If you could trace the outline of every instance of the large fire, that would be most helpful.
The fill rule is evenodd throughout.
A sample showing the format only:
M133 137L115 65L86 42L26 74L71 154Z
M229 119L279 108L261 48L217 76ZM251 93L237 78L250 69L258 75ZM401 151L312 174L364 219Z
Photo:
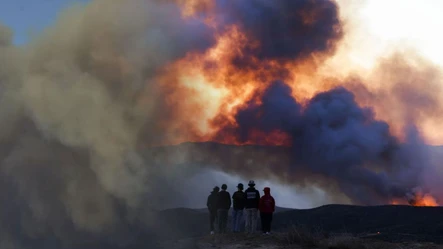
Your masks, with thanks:
M25 102L41 130L53 129L59 140L75 144L95 146L101 157L109 144L123 143L110 149L110 161L115 162L113 149L122 153L137 146L146 147L208 141L234 145L267 145L284 149L285 166L261 165L261 172L271 172L272 177L296 186L315 185L326 190L330 188L357 203L380 203L392 196L397 202L415 187L427 187L422 172L430 163L426 156L426 143L431 141L443 116L441 69L414 50L400 46L388 49L373 50L370 43L363 42L368 36L351 10L346 0L287 0L269 1L181 0L151 1L135 0L127 2L112 2L116 13L126 8L117 19L111 12L95 21L96 14L88 15L95 27L71 20L68 14L49 34L48 43L44 38L31 48L29 69L23 70L25 86L12 89L24 89L18 96L28 97ZM87 82L77 88L94 87L88 94L95 94L93 103L100 114L113 110L114 114L103 117L90 113L87 119L80 109L74 120L89 120L67 122L61 113L69 112L73 107L60 105L61 99L53 96L51 107L66 108L54 111L37 102L49 98L34 87L57 89L66 94L58 82ZM206 151L219 159L224 170L240 174L245 172L241 158L232 162L221 153ZM413 205L437 205L429 191L420 195L414 191ZM99 129L103 137L90 135L90 127L102 127L112 117L114 130ZM62 39L61 31L71 31L62 24L74 22L79 33L69 33L71 39ZM106 1L98 0L84 8L94 14ZM70 91L72 102L81 99L87 93ZM51 44L59 44L62 53L51 53ZM101 27L111 18L116 25ZM85 134L83 143L78 142L78 134ZM27 78L37 79L35 84ZM137 17L126 15L134 12ZM79 133L80 127L87 131Z
M437 201L432 195L428 194L417 193L416 195L408 200L407 199L403 200L394 200L390 202L390 204L395 205L403 205L422 206L426 206L430 207L439 206L438 202Z
M185 205L207 194L210 185L222 183L206 175L217 171L262 183L267 179L305 196L318 195L313 204L344 203L363 205L398 204L420 206L437 206L443 201L442 148L428 145L443 143L443 98L441 40L435 35L443 24L434 25L441 14L432 6L436 14L406 12L416 10L424 1L411 1L286 0L94 0L66 10L53 25L22 46L14 45L12 30L0 23L0 195L4 204L0 210L2 243L20 248L36 241L51 241L59 245L90 244L91 239L110 238L104 245L125 243L134 238L132 228L141 229L148 234L157 230L141 225L159 222L148 212L170 206ZM392 35L400 33L418 35L421 48L400 42ZM150 243L155 241L143 239L140 243Z
M420 197L415 200L411 203L411 205L418 206L437 206L439 205L433 196L427 194L425 195Z
M317 93L325 91L339 85L354 87L354 75L359 75L357 80L370 90L387 96L383 99L374 98L357 89L355 93L358 103L372 106L376 111L377 118L389 121L392 131L400 138L404 137L403 128L415 113L422 116L417 121L425 137L430 141L434 141L437 129L435 127L440 119L433 114L442 110L436 106L431 109L426 107L408 114L402 110L409 108L400 103L404 100L388 97L389 86L391 91L398 91L399 83L412 87L416 80L429 80L427 75L431 74L435 75L428 84L430 93L437 87L435 83L440 82L441 77L428 70L422 60L414 57L414 51L410 52L407 60L400 58L389 60L373 58L366 60L366 67L361 67L360 58L352 57L355 52L348 47L355 42L357 36L353 30L346 30L347 36L335 45L336 49L327 50L289 60L270 58L261 59L245 54L261 44L247 35L236 23L219 26L214 15L206 18L217 31L215 45L204 53L189 53L186 57L171 64L164 70L163 87L168 91L173 88L188 91L186 96L189 101L181 103L181 109L193 112L193 120L182 118L182 127L187 127L181 134L189 133L185 136L176 136L173 141L165 141L166 144L186 141L190 139L195 141L213 139L217 132L229 123L233 124L235 112L255 94L263 90L275 79L284 80L292 89L293 96L302 102L309 99ZM196 18L201 8L210 13L215 1L196 0L178 2L183 5L183 16L188 19ZM223 142L240 143L224 136ZM397 113L392 113L385 105L397 108ZM272 139L268 138L266 143L273 144ZM365 47L359 46L360 51L364 51ZM276 143L282 144L278 137ZM342 11L343 19L346 12ZM387 78L390 84L385 84ZM436 100L439 105L442 100ZM406 76L409 72L411 77ZM420 87L424 91L429 91Z
M223 6L234 9L230 17L236 21L226 22L220 15L216 0L195 0L177 2L182 5L183 15L186 21L204 17L204 21L214 29L216 41L213 46L204 52L190 52L183 58L167 65L159 78L163 91L168 93L170 101L186 100L174 104L178 110L173 122L165 123L167 130L174 130L173 136L168 136L155 144L175 144L188 141L214 141L229 144L241 145L246 144L291 146L294 141L289 131L276 128L265 130L253 125L246 131L241 131L240 112L262 105L262 97L275 80L284 81L291 89L291 95L305 110L313 97L320 93L328 91L338 86L347 87L355 96L355 101L361 106L370 106L375 119L386 121L389 126L389 131L400 141L407 141L408 137L406 130L412 123L428 142L436 142L436 126L442 118L436 113L443 113L443 105L440 97L442 76L439 68L421 57L413 50L387 50L370 54L370 44L360 43L362 35L355 24L346 26L330 25L330 32L324 37L317 37L313 34L298 33L291 29L280 31L289 33L284 35L274 32L267 33L270 37L263 36L262 30L256 30L243 13L239 12L243 6ZM308 4L300 7L301 28L315 28L316 23L329 14L327 4L323 8L316 8ZM304 37L315 42L324 39L324 46L315 47L299 45L307 51L298 51L286 46L285 42L275 41L281 47L274 47L273 40L283 39L292 39L291 35ZM434 206L438 204L430 194L417 194L405 201L397 200L391 202L422 206ZM343 3L338 14L341 19L351 18L349 13ZM265 111L258 108L251 118L259 119L263 117ZM269 51L263 50L266 45L270 46ZM260 27L264 30L271 27Z
M169 66L165 75L174 75L177 84L172 86L170 76L163 79L165 88L176 87L190 89L195 95L193 99L198 99L199 103L207 111L194 113L199 116L189 122L193 122L192 126L199 127L198 134L191 135L197 140L213 139L218 131L229 123L235 122L233 115L253 96L260 93L275 79L285 80L293 90L293 96L300 100L310 99L316 92L328 90L338 84L335 79L328 79L326 74L318 70L327 54L313 54L307 58L287 61L281 61L272 59L260 60L256 58L245 58L248 67L238 67L235 62L247 47L257 46L258 42L250 39L235 24L227 28L223 28L217 36L217 41L214 47L203 54L193 53ZM283 134L275 130L263 143L271 145L288 143L282 141ZM241 144L228 136L224 136L221 142ZM256 130L253 134L263 137L262 132ZM187 10L194 5L188 2ZM168 141L174 143L181 141Z

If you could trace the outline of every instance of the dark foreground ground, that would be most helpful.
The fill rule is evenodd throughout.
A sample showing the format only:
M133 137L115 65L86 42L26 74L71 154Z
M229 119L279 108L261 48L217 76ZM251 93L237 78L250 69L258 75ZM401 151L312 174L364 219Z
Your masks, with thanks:
M180 242L169 248L184 249L212 249L216 248L223 249L281 249L303 249L307 248L312 249L417 249L421 248L426 249L443 249L443 245L439 245L431 242L417 242L413 241L405 242L389 242L366 238L360 238L345 234L323 237L307 233L301 234L295 230L284 233L275 233L269 236L257 235L252 236L238 235L232 235L209 237L198 239L191 243L188 240L187 243Z
M274 217L273 227L275 234L284 234L295 229L306 234L314 234L328 238L339 237L345 234L350 237L397 243L424 243L429 242L437 244L443 244L443 207L384 206L372 206L328 205L312 209L300 210L280 210ZM205 238L208 233L208 218L207 213L201 210L183 209L173 209L160 212L159 219L164 222L157 231L159 238L170 241L177 241L186 238Z

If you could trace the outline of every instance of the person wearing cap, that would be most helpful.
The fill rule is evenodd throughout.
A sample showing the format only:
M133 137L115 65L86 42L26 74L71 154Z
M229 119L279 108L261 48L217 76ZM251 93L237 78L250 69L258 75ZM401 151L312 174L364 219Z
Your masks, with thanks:
M210 232L212 236L214 233L214 224L216 220L217 216L218 195L219 192L219 188L220 187L216 186L210 194L207 199L207 207L209 212Z
M243 212L245 205L245 194L243 191L244 187L242 183L238 183L237 188L238 190L234 193L232 197L233 201L232 222L232 231L235 232L240 232L240 226L243 216Z
M251 179L248 184L248 188L245 192L246 199L245 202L245 215L246 219L245 224L245 232L248 233L254 233L257 229L257 221L258 211L260 199L260 195L259 191L255 189L255 182Z
M231 202L231 198L230 194L225 190L227 190L227 186L228 185L224 184L221 186L221 190L218 194L218 198L217 213L218 219L219 233L225 233L226 231L227 224L228 218L228 213L232 203Z
M262 230L263 234L269 234L271 230L271 225L273 217L273 214L275 210L275 201L273 197L271 196L269 187L265 187L263 191L264 191L264 196L260 197L259 207Z

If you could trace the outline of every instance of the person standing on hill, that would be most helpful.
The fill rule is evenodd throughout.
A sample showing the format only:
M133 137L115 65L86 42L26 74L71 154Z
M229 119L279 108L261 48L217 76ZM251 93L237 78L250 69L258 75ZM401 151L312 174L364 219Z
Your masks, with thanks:
M245 205L245 193L243 192L243 188L244 188L242 183L239 183L237 187L238 189L239 190L235 192L232 197L233 201L232 222L232 231L235 232L239 232L240 230L240 226L243 216L243 212Z
M224 184L221 187L222 190L218 193L218 200L217 211L218 219L219 233L225 233L226 231L227 224L228 218L228 213L232 203L231 202L231 198L230 194L226 190L228 185Z
M273 197L271 196L269 187L265 187L263 191L264 191L264 195L260 199L259 206L261 222L263 234L269 234L271 230L271 225L273 217L273 214L275 210L275 201Z
M210 231L211 235L215 234L214 233L214 224L216 220L217 216L218 195L219 192L219 188L220 187L216 186L210 194L207 199L207 207L209 211Z
M257 227L257 221L258 211L260 199L260 193L255 188L255 182L251 179L248 184L249 187L245 192L246 199L245 202L246 222L245 227L246 233L253 233L256 231Z

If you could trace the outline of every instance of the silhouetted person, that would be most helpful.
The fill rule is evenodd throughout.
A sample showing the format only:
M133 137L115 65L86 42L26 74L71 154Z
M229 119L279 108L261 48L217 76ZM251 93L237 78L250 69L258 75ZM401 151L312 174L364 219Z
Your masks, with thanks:
M245 193L243 192L243 188L244 188L242 183L239 183L237 187L238 191L235 192L232 197L233 201L232 222L232 231L235 232L239 232L240 230L240 225L242 221L243 216L243 212L245 205Z
M224 184L223 184L221 188L221 190L218 194L218 205L217 212L218 220L219 232L221 233L225 233L226 231L227 224L228 218L228 213L231 206L231 198L230 194L226 190L228 185Z
M207 207L209 211L210 231L211 235L214 234L214 224L216 220L217 216L218 195L219 191L219 188L220 187L216 186L210 194L207 199Z
M245 232L248 233L254 233L257 229L257 221L258 211L260 199L260 195L259 191L255 189L255 182L252 180L250 180L248 185L249 187L245 192L246 197L245 206L246 219L245 224Z
M261 222L263 234L269 234L271 230L271 225L273 217L273 214L275 210L275 201L273 197L271 196L269 187L265 187L263 191L264 191L264 196L261 197L260 200L259 206Z

